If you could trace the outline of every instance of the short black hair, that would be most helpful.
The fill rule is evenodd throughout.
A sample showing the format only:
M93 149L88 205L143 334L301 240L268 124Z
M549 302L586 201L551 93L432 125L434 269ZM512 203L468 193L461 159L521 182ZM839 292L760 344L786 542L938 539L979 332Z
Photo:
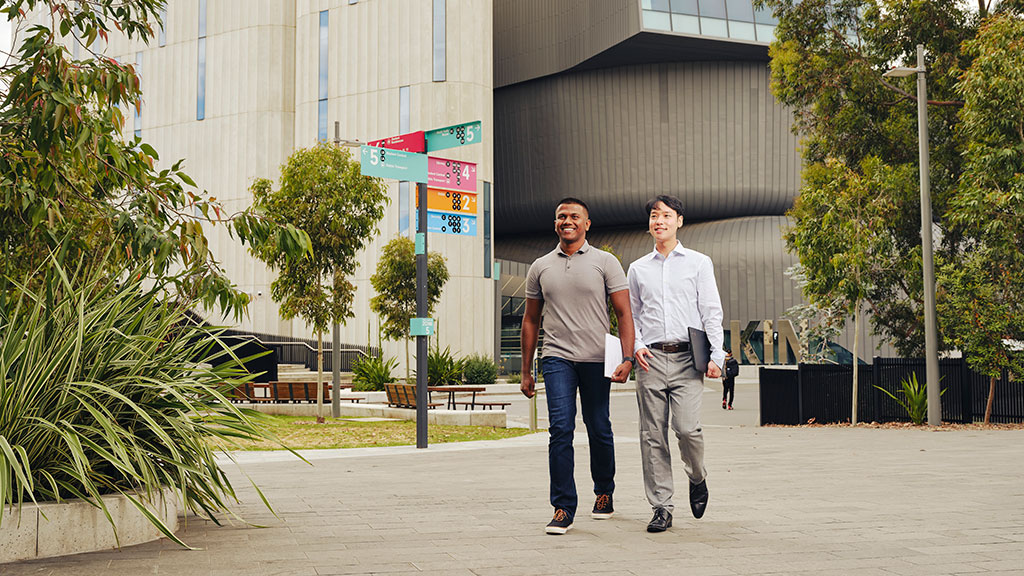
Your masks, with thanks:
M579 205L583 207L589 218L589 209L586 203L578 198L572 197L566 197L558 201L556 205L556 212L558 206L565 204L572 205Z
M666 205L665 206L673 210L681 217L684 215L684 208L681 200L673 196L665 195L658 195L646 203L646 213L649 215L659 201L660 202Z

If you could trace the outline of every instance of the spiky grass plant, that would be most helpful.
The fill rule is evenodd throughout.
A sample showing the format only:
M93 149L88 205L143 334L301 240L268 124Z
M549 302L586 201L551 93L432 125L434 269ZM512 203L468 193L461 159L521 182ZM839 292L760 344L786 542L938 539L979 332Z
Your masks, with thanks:
M32 282L0 282L0 423L0 518L34 502L81 498L102 509L113 525L101 495L118 493L129 499L164 535L185 546L145 504L156 504L164 487L171 487L188 510L217 522L220 512L233 516L228 504L238 501L233 487L214 454L243 440L268 438L258 413L233 406L225 395L248 378L233 351L218 339L218 330L196 325L185 313L192 303L169 299L162 283L140 280L138 274L126 272L122 279L111 279L102 270L66 270L53 258Z

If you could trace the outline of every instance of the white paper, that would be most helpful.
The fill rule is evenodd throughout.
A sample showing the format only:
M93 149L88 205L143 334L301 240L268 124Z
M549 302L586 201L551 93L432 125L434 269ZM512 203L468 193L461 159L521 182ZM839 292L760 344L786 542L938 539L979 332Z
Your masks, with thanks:
M614 374L615 370L622 362L622 353L621 342L619 338L610 334L605 334L605 341L604 377L610 377Z

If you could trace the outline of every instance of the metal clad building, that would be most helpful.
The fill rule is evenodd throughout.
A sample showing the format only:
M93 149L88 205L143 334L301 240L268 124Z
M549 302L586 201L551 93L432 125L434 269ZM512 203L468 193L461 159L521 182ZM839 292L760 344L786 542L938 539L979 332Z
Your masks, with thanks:
M750 321L776 320L801 300L797 286L784 272L796 261L786 250L781 236L787 221L785 214L799 190L801 162L798 137L791 132L792 114L771 95L768 50L776 22L769 12L753 10L750 0L496 0L494 9L495 111L496 253L510 273L503 280L503 352L514 356L522 309L523 277L530 261L554 248L553 213L558 198L579 196L590 205L592 245L612 247L625 266L653 249L643 205L656 194L672 194L682 199L686 210L681 242L712 257L725 310L726 330L734 320L745 329ZM868 357L876 342L868 338L864 346Z

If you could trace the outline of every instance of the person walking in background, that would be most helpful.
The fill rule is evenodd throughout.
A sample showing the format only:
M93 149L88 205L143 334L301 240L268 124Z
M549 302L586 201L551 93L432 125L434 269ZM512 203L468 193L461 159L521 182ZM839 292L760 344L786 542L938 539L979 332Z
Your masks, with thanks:
M732 410L735 391L735 378L739 372L739 362L734 358L730 349L726 346L725 351L726 352L723 379L723 389L722 408Z
M645 491L654 513L647 527L647 532L662 532L672 526L674 484L668 434L670 425L676 436L689 483L690 508L695 519L703 516L709 499L704 462L704 443L700 418L704 375L694 367L688 328L704 329L711 346L711 360L707 367L706 377L719 378L725 355L723 349L722 308L710 257L683 247L676 236L683 223L683 205L678 198L661 195L648 202L649 231L655 241L655 250L631 263L627 276L635 330L635 356L640 368L636 391L639 408L640 438Z
M564 534L573 526L578 500L574 476L574 456L573 441L576 417L576 398L578 393L590 445L590 466L596 498L592 514L596 520L612 517L615 466L613 438L609 412L610 381L625 382L632 368L634 340L626 278L621 265L614 255L591 246L585 239L591 223L585 202L575 198L565 198L558 203L555 213L555 230L560 242L554 250L533 262L527 275L526 304L521 333L522 361L521 391L529 398L535 394L535 384L531 369L537 345L542 312L545 335L541 365L544 377L549 421L549 447L550 502L555 509L553 518L544 530L549 534ZM609 297L617 317L623 357L610 379L604 376L605 340L610 325L607 301Z

